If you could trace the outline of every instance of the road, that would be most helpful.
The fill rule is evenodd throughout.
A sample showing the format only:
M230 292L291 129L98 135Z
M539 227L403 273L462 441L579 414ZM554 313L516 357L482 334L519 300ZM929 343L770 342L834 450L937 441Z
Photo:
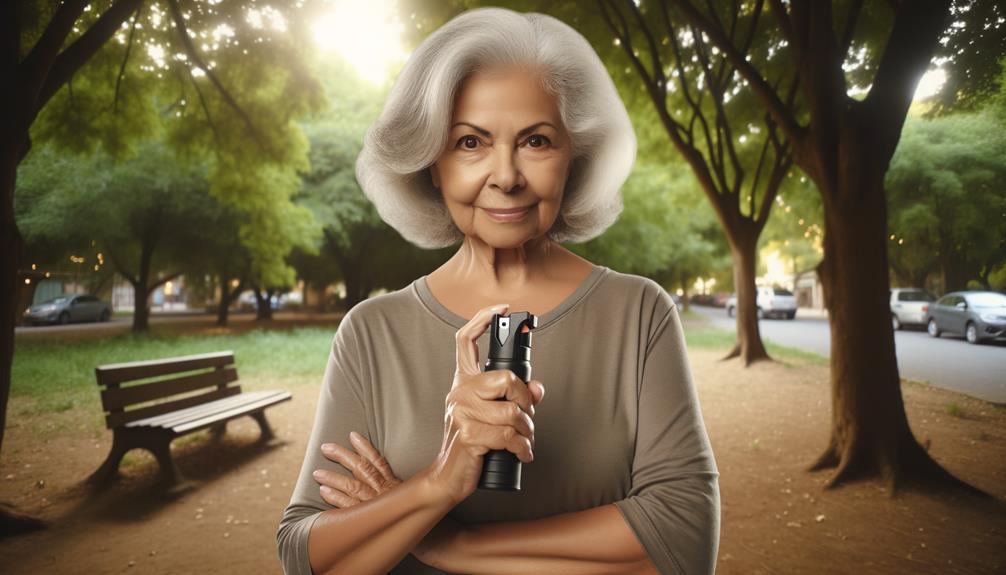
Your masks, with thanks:
M920 327L895 332L895 342L900 374L902 378L928 382L933 385L997 403L1006 404L1006 342L998 341L975 345L969 344L960 336L944 334L939 338L933 339ZM795 320L766 319L760 320L760 330L763 338L778 344L819 354L825 357L830 357L830 331L826 316L819 312L800 309ZM712 320L713 326L731 331L735 329L735 319L727 317L724 309L692 305L692 310Z

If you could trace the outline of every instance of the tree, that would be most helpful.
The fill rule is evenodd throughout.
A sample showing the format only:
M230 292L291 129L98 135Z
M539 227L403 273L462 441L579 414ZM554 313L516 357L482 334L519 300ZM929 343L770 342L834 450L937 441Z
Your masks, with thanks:
M714 3L701 7L687 0L672 0L680 20L701 30L718 49L725 53L790 142L794 161L815 182L822 199L824 222L824 257L817 269L823 285L831 332L832 433L828 445L811 469L836 469L828 485L878 474L888 479L893 487L906 480L960 484L928 455L912 434L904 411L892 332L889 324L887 236L887 211L884 177L917 85L948 22L950 0L925 0L897 3L832 2L801 0L768 2L775 21L776 43L786 42L780 56L797 72L799 96L808 113L803 119L790 110L788 89L780 90L771 77L736 46L722 23L733 21L735 11L763 10L762 0L725 6ZM860 86L861 96L849 95Z
M3 2L0 11L0 36L3 40L0 62L0 125L0 249L6 256L0 279L0 361L0 448L5 427L13 347L18 270L23 256L23 242L14 217L13 199L18 168L35 142L50 141L71 149L92 150L100 144L111 155L129 155L134 141L152 136L158 110L167 107L179 120L170 134L174 148L213 158L210 180L213 195L243 208L250 217L240 236L255 256L254 267L264 275L291 275L283 260L300 228L289 229L274 220L276 202L261 200L272 195L287 199L296 188L296 169L306 169L306 143L293 120L322 104L316 80L301 58L304 14L299 3L258 8L251 2L208 3L182 0L108 0L97 5L85 0Z
M734 262L734 287L738 295L736 344L726 357L740 357L745 365L770 358L760 337L756 311L756 273L758 240L767 221L772 205L792 161L788 143L771 116L760 110L749 94L741 94L741 79L731 61L692 26L673 25L664 2L656 5L610 0L598 0L598 9L617 45L622 48L655 107L667 137L688 164L713 207L726 236ZM728 36L745 58L771 64L772 50L756 11L749 14L738 12L730 23ZM791 85L796 84L783 69L779 75ZM792 112L794 89L785 104ZM596 42L599 48L610 43Z
M1006 263L1006 151L1006 123L987 110L979 113L959 113L930 119L909 118L885 180L890 200L890 234L888 243L892 266L898 278L909 285L921 286L931 271L939 270L941 292L966 289L968 280L977 280L988 290L990 273Z
M213 212L215 200L208 195L204 172L198 168L173 165L171 157L159 142L148 142L137 157L124 162L118 162L107 156L61 158L51 149L39 147L21 167L18 199L18 222L27 242L46 241L67 246L91 244L99 253L105 253L110 265L134 287L133 332L143 332L149 328L149 298L157 288L180 275L194 243L211 222L205 217Z

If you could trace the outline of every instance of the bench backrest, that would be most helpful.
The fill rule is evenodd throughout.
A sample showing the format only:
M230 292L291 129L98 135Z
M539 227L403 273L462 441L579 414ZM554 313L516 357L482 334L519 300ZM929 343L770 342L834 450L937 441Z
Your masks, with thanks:
M227 385L238 380L233 351L219 352L154 360L103 365L95 368L97 383L105 388L101 392L102 405L106 414L106 423L109 430L137 420L197 405L241 393L240 385ZM166 401L150 404L158 400Z

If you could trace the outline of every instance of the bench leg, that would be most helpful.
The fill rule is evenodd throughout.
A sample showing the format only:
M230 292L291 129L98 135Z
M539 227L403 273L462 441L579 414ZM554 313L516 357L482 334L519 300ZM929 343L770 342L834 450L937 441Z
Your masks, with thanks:
M159 464L162 485L166 487L173 487L185 483L185 481L180 471L175 464L170 452L170 439L155 441L146 448L153 453Z
M118 433L114 433L112 446L109 454L105 460L98 469L87 478L86 482L91 485L100 487L108 484L118 475L118 468L122 458L130 448Z
M226 433L227 422L226 421L219 424L212 426L210 429L211 441L220 441Z
M275 436L265 416L264 411L258 411L250 415L252 416L259 425L261 432L259 442L267 442L272 440Z

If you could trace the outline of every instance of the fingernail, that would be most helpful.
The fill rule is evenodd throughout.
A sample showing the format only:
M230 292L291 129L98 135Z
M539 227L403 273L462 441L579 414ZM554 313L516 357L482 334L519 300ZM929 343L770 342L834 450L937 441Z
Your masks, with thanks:
M350 439L353 441L359 441L362 437L354 431L351 431L350 435Z
M315 477L320 477L322 474L321 470L316 470L311 474Z
M323 452L331 452L335 451L335 444L331 443L326 443L322 444L321 448Z
M494 308L491 309L503 309L507 307L509 305L507 304L498 304L492 307Z
M330 493L332 492L332 488L326 485L322 485L321 487L320 485L320 490L326 493Z

